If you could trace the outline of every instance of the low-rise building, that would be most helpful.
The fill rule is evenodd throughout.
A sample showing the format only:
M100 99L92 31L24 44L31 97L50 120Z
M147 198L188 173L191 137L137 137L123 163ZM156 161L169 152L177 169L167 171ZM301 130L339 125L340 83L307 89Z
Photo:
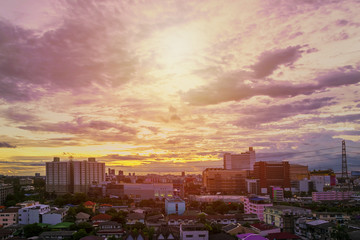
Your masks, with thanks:
M136 224L138 222L143 223L144 225L145 221L145 214L139 213L129 213L127 216L126 221L127 219L127 224L130 225Z
M273 206L273 205L268 198L260 197L245 197L244 200L244 212L248 214L255 214L257 215L259 220L262 221L263 221L263 214L266 206L267 207Z
M183 240L208 240L209 238L209 233L208 231L203 224L198 223L196 224L190 224L192 225L182 224L180 227L180 239Z
M98 235L96 236L106 237L104 238L114 237L118 239L119 238L121 238L124 233L124 231L121 224L113 221L107 221L109 222L105 222L99 223L98 228L99 228L96 234Z
M43 214L42 219L42 223L48 224L55 225L64 221L65 218L67 213L67 209L57 209L59 210L54 210Z
M296 219L300 217L306 216L310 216L311 214L311 210L297 207L290 206L276 205L278 206L267 207L265 208L264 215L264 221L265 223L273 225L280 228L282 231L287 232L294 233L295 223Z
M185 201L182 201L184 200L177 198L173 198L175 199L165 199L165 211L167 215L174 214L178 215L182 215L185 211Z
M251 229L255 231L255 232L261 236L266 236L271 233L277 233L281 232L280 228L275 226L264 223L255 223L250 225Z
M88 222L90 218L90 215L86 213L82 212L80 212L76 214L75 217L76 221L74 222L79 223L84 222Z
M42 221L42 217L43 215L51 210L49 205L37 204L39 205L34 205L32 206L19 209L18 214L18 222L21 224L28 225L26 224L41 223Z
M345 223L351 220L351 216L348 214L344 212L315 212L317 213L313 213L313 216L318 219L340 224Z
M14 208L9 208L5 209L0 212L0 225L4 226L5 227L13 225L18 223L18 212L19 208L13 207Z

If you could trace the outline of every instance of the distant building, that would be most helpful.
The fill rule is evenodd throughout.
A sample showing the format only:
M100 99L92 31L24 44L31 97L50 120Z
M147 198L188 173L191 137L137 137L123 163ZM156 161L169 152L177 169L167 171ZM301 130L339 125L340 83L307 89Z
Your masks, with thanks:
M36 223L42 223L42 215L50 211L50 207L49 205L37 204L39 205L35 205L28 207L24 207L26 208L19 209L18 214L18 220L19 224L24 224L24 225Z
M254 169L253 173L251 177L253 179L259 179L261 194L267 194L270 187L273 186L278 186L284 188L284 190L289 191L291 187L290 180L290 166L289 162L283 161L285 162L275 162L271 161L267 162L261 161L254 164Z
M224 194L242 194L246 192L245 178L249 175L247 170L229 170L218 168L208 168L203 171L203 185L208 193L213 194L221 193Z
M343 192L333 191L329 191L325 192L313 192L312 195L312 199L314 202L325 201L337 201L350 200L352 195L353 195L353 192L347 191Z
M308 166L306 166L298 164L290 164L290 180L301 180L306 178L309 179L309 173Z
M224 169L231 170L252 170L256 159L255 150L254 152L253 147L249 147L249 151L239 154L237 154L225 153L223 157L224 163Z
M172 199L165 199L165 211L167 215L174 214L178 215L182 215L185 211L185 201L182 200L178 198L174 198Z
M96 162L95 158L88 158L88 160L80 161L73 161L61 162L59 157L54 157L54 161L46 163L46 192L54 192L58 194L72 193L81 192L88 193L91 184L99 183L105 181L105 163Z
M268 198L264 198L255 196L253 197L245 197L244 200L244 212L247 214L255 214L257 215L259 220L262 221L264 220L263 213L264 215L265 207L269 207L274 206Z
M5 201L7 196L11 194L14 194L14 189L12 185L8 184L1 184L0 182L0 205L3 205Z
M174 193L173 184L171 183L165 183L147 184L135 183L133 184L129 183L125 183L123 184L124 188L124 194L128 196L130 198L137 200L150 199L154 199L158 198L160 199L169 198L173 197Z
M30 178L23 178L19 179L19 184L22 185L30 185L34 184L34 180Z

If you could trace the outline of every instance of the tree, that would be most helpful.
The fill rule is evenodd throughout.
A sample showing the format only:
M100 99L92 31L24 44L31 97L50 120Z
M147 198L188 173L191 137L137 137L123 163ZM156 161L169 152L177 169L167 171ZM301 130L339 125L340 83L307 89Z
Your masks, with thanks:
M73 240L77 240L81 239L81 238L86 236L88 235L85 229L80 229L80 230L76 232L73 236Z
M36 223L32 224L29 224L23 227L25 228L23 229L25 237L27 238L35 236L37 236L43 232L43 228Z
M331 237L336 240L350 240L350 238L346 230L345 226L343 226L339 224L338 224L331 233Z

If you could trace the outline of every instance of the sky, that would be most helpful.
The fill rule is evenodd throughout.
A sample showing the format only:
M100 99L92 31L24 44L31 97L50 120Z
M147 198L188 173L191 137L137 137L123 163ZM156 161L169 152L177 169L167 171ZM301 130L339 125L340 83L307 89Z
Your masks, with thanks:
M333 169L341 172L342 144L345 139L348 167L349 171L360 170L360 12L360 2L352 0L341 1L331 0L191 1L89 1L1 0L0 16L0 175L33 175L36 171L44 175L46 162L58 157L65 161L71 158L80 161L94 156L108 167L139 174L151 173L201 173L206 167L222 167L222 156L224 152L239 153L247 151L250 146L254 147L258 161L276 160L308 165L310 169Z

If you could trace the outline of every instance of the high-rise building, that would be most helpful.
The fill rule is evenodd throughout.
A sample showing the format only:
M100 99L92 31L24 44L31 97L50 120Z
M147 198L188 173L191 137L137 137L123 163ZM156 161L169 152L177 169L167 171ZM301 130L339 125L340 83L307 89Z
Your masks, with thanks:
M92 183L93 184L97 184L102 182L105 181L105 163L96 162L95 158L88 158L88 161L84 160L85 161L74 161L72 162L73 168L73 178L74 192L83 192L87 193Z
M0 205L2 205L5 201L7 196L11 194L14 194L14 189L13 185L8 184L4 184L0 183Z
M55 157L53 162L46 162L46 192L54 192L58 194L73 193L79 192L83 192L87 193L89 189L91 184L94 184L102 182L105 180L105 163L96 162L95 158L90 158L86 161L73 161L61 162L59 157Z
M253 170L253 165L255 164L256 158L255 152L253 149L253 147L249 147L249 151L239 154L235 154L225 153L223 157L224 161L224 169L231 170Z
M67 193L72 192L72 179L71 162L61 162L59 157L54 157L53 161L51 162L46 162L46 191L49 192L54 192L58 194L63 194Z
M249 171L245 170L227 170L219 168L208 168L203 171L203 185L208 193L213 194L220 192L224 194L240 194L246 192L246 185L245 180L248 175Z

